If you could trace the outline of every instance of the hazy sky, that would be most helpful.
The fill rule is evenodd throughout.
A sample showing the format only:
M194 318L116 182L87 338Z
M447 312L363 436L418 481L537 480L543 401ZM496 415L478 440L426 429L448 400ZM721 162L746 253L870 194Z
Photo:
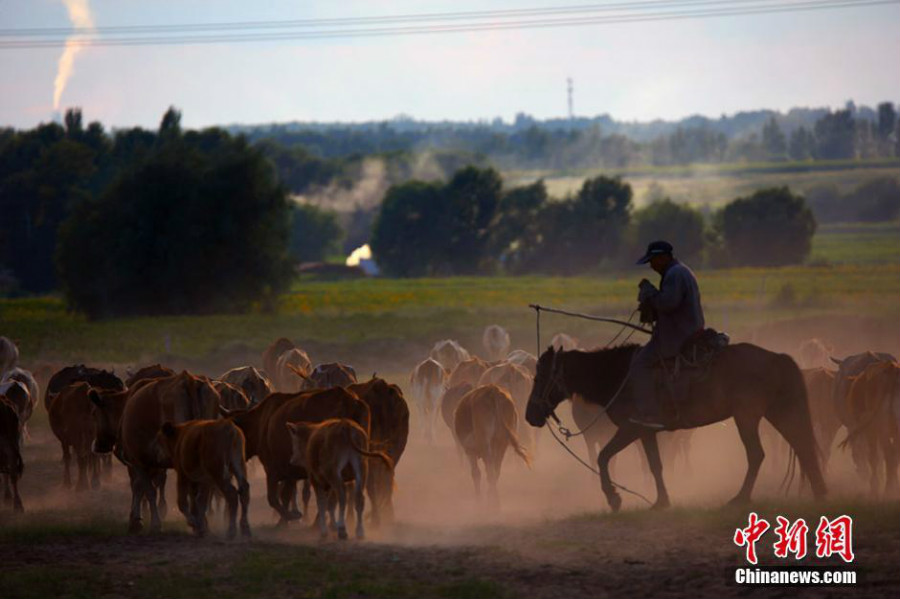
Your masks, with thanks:
M533 30L422 36L208 45L86 48L74 57L73 73L61 95L61 107L81 106L87 119L113 126L155 126L169 104L180 108L187 127L234 123L377 120L405 114L421 119L510 119L519 111L543 118L566 115L566 77L575 80L575 114L589 116L605 113L624 120L676 119L696 113L712 116L755 108L787 109L794 106L841 106L852 97L859 105L900 98L900 4L811 12ZM95 26L297 19L574 5L578 0L500 0L404 1L356 0L253 2L244 0L88 0ZM30 127L51 117L60 48L30 50L0 50L0 126ZM67 27L71 22L62 0L0 0L0 28Z

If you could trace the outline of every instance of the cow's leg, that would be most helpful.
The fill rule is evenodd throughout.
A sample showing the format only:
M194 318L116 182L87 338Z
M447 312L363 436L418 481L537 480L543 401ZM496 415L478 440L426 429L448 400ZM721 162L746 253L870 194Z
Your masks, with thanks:
M190 483L182 474L178 473L176 477L177 505L179 509L186 519L189 526L196 531L197 525L189 496L190 492Z
M76 451L76 462L78 470L78 479L76 485L76 490L78 492L87 490L88 486L87 477L87 471L89 463L89 457L83 451Z
M329 493L322 485L313 485L314 490L316 497L317 512L316 521L318 525L321 539L328 539L328 529L326 521L326 512L328 511Z
M196 493L197 517L199 524L199 536L205 536L209 531L209 526L207 517L207 513L213 488L206 484L195 483Z
M251 530L249 524L248 515L250 496L250 491L249 484L245 478L238 481L238 490L241 507L241 511L240 528L242 536L247 538L251 537Z
M128 471L131 485L132 495L132 502L129 520L128 532L132 534L138 533L143 528L141 514L141 508L144 495L144 491L142 481L143 474L135 468L129 466Z
M616 512L620 509L622 500L612 483L609 473L609 463L613 456L614 456L637 439L639 435L637 427L628 426L623 428L619 428L614 435L598 454L598 466L602 489L612 510Z
M236 535L237 530L236 526L238 503L238 491L231 483L230 476L218 480L216 485L224 498L227 524L227 539L232 540Z
M282 482L281 493L281 500L284 511L290 520L297 520L302 519L302 514L298 508L297 501L297 480L291 480Z
M900 488L898 484L898 465L900 465L900 457L898 443L899 439L897 433L896 424L891 422L886 422L881 427L879 438L885 466L885 499L896 499Z
M162 521L167 517L168 508L165 491L167 478L167 473L165 468L154 477L153 481L155 489L158 491L158 506L159 516Z
M104 477L107 481L112 480L112 472L113 468L112 455L110 454L106 454L100 457L103 467Z
M19 493L18 486L19 474L9 474L9 480L12 488L13 500L13 508L15 512L24 512L23 504Z
M503 458L508 447L508 443L495 441L489 449L488 457L485 461L485 467L488 486L488 499L491 509L499 509L499 501L498 484Z
M309 479L303 480L302 491L302 503L303 507L302 514L308 514L309 504L311 497L311 484Z
M659 450L657 439L657 434L654 432L645 435L641 438L649 469L654 479L656 485L657 497L652 509L659 509L669 507L670 502L663 479L663 466ZM673 451L677 451L677 446L673 444L670 448Z
M470 464L470 469L475 489L476 497L481 498L481 473L478 464L478 457L470 453L468 457Z
M61 442L63 454L63 466L64 464L63 483L64 487L69 488L72 486L70 467L71 467L71 455L68 444L65 442Z
M279 494L279 481L276 480L271 476L267 474L267 500L271 508L275 510L279 515L279 520L277 524L280 527L285 526L288 522L289 519L282 505Z
M759 431L760 416L745 414L736 414L734 418L740 437L745 447L748 463L748 467L743 484L737 495L729 501L729 505L742 505L750 502L752 491L765 455L760 438Z
M164 491L164 486L160 487L157 484L159 474L155 474L146 477L144 486L145 490L145 495L148 503L150 514L150 532L157 533L161 531L161 520L158 500L158 494L160 490Z
M868 464L870 491L871 498L877 498L880 493L880 473L878 437L878 423L873 423L865 432L865 457Z
M97 489L100 487L100 481L101 457L92 453L88 448L88 456L91 473L91 489Z
M347 487L342 480L340 471L339 469L332 481L332 487L336 490L338 502L337 529L339 539L344 540L348 538L346 527ZM334 515L332 510L332 517L334 520Z

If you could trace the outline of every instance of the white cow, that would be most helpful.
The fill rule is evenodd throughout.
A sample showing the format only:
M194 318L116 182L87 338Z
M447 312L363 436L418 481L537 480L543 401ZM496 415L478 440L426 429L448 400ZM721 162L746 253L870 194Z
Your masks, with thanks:
M484 331L482 340L488 360L494 362L502 360L504 356L508 353L510 345L510 337L507 331L498 325L490 325Z
M445 385L448 374L439 362L431 358L427 358L416 366L410 377L413 401L418 407L424 427L424 434L429 443L433 441L435 421L440 409L440 402L445 389Z

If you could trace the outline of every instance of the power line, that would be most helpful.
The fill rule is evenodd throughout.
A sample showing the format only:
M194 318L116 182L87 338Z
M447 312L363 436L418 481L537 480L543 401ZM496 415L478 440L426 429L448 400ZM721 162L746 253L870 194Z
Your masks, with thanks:
M614 24L783 13L897 4L900 0L810 0L760 4L760 0L659 0L655 2L608 4L604 8L564 7L531 10L586 12L602 12L632 10L639 6L641 10L665 4L686 7L705 4L728 4L735 5L689 10L678 8L665 12L534 20L507 20L450 24L352 28L324 30L230 34L138 37L128 38L77 37L69 39L0 40L0 50L50 48L72 45L82 47L135 46L154 45L184 45L218 43L235 43L316 39L372 37L450 33L468 33L503 30L538 29L605 24ZM365 17L356 19L417 19L421 20L458 19L464 14L478 14L479 19L502 11L483 11L479 13L433 13L429 15L403 15L392 17ZM337 19L315 21L319 25L311 25L312 21L304 21L306 28L321 26L324 21L336 22ZM238 23L209 25L209 27L237 26ZM268 22L253 22L252 28ZM206 27L196 24L177 27ZM743 5L755 1L756 6ZM349 18L341 22L347 23L354 20ZM0 36L14 34L5 34L0 29ZM21 32L26 30L5 30Z
M574 5L541 8L405 14L365 17L350 17L294 20L248 21L210 23L105 26L88 28L69 27L0 29L0 37L17 37L97 35L112 34L206 32L234 30L309 28L353 25L448 21L457 20L482 20L492 18L506 18L543 16L558 14L636 11L670 6L676 9L700 5L778 2L778 0L651 0L642 2L628 2Z

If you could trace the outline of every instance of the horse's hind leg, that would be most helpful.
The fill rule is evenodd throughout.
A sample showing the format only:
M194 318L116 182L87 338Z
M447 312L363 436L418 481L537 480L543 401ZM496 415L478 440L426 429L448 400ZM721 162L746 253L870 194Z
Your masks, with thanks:
M663 478L663 467L658 445L656 433L650 433L641 438L650 471L655 481L657 494L657 499L652 509L662 509L670 506L670 502ZM677 448L670 447L673 451Z
M748 469L742 486L739 492L728 504L737 505L748 503L761 465L765 456L759 434L759 424L761 416L740 415L735 417L735 422L746 451L748 463Z

